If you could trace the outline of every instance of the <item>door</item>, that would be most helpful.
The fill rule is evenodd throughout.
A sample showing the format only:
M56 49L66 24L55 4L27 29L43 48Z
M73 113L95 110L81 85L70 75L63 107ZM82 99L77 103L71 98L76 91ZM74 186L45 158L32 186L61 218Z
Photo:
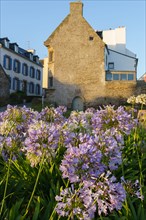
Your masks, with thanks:
M83 111L84 106L83 101L81 97L75 97L73 100L72 104L73 110L76 110Z

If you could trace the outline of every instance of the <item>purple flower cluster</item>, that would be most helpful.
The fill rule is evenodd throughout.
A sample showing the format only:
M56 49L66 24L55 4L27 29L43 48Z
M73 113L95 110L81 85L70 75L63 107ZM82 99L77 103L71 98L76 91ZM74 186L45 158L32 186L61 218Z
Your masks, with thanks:
M60 126L55 126L54 124L50 125L47 123L41 120L39 121L35 120L32 124L31 123L28 129L27 136L24 142L25 147L23 149L24 153L25 151L26 156L29 160L31 164L31 166L35 166L39 163L40 163L42 155L45 154L45 156L44 163L46 160L49 161L55 156L55 150L57 149L59 141L60 135Z
M95 180L95 182L89 181L83 181L85 182L79 184L78 189L74 189L74 185L72 184L70 188L67 188L61 191L60 196L56 196L56 201L58 201L57 208L56 206L57 213L61 216L77 216L79 219L84 220L89 220L94 218L98 205L98 213L99 217L103 212L106 216L110 211L111 213L114 209L119 210L122 208L122 204L126 198L126 194L124 189L122 185L121 184L116 182L116 179L113 175L112 177L110 172L109 172L101 174L98 179Z
M61 197L57 197L58 204L56 210L60 216L64 216L68 215L77 216L81 219L92 219L97 211L99 216L103 213L106 215L115 209L120 210L125 199L126 195L125 191L121 183L118 182L111 172L117 169L122 162L122 153L121 151L124 146L124 134L128 135L137 123L132 117L132 116L125 111L122 106L115 110L113 106L108 106L103 109L98 110L90 109L84 112L72 112L71 116L67 120L62 127L63 131L64 143L67 149L59 169L62 171L63 178L67 178L74 188L74 192L70 189L66 189L61 192Z
M11 153L13 159L16 159L20 152L23 146L23 142L25 138L26 133L28 128L28 126L34 119L38 113L26 108L25 105L23 108L19 108L16 106L14 106L8 105L6 111L0 113L0 131L1 145L0 143L1 154L4 160L10 159L9 158Z
M50 123L60 124L64 123L65 118L63 114L67 111L66 107L62 106L57 107L59 108L50 107L52 108L46 107L43 109L42 110L38 116L38 118L36 119L45 121L47 122Z
M4 159L8 160L11 153L14 160L20 152L26 156L32 167L37 166L44 158L44 163L52 162L55 158L60 149L60 146L66 149L60 167L62 173L62 177L68 180L71 187L65 189L60 192L60 196L56 196L57 204L56 210L59 216L71 216L73 219L74 215L80 219L93 219L95 215L107 214L115 209L117 210L121 209L124 200L126 196L124 188L122 184L116 180L113 173L119 166L122 162L122 150L124 146L124 135L128 135L137 123L128 112L126 112L122 106L115 110L113 106L107 106L98 110L93 109L88 109L84 112L72 112L69 118L63 117L66 110L64 107L52 108L47 107L39 113L25 107L21 108L8 106L7 110L0 114L0 152Z

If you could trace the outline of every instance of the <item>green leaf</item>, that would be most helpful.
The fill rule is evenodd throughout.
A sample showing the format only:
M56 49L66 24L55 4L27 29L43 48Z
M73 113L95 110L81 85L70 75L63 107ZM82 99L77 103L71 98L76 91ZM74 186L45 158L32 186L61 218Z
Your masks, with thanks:
M23 197L22 199L21 199L14 204L10 210L9 215L9 219L12 220L20 219L21 215L20 217L20 213L19 210L22 203L24 199Z
M32 220L37 220L40 212L40 197L38 196L36 205L34 213Z

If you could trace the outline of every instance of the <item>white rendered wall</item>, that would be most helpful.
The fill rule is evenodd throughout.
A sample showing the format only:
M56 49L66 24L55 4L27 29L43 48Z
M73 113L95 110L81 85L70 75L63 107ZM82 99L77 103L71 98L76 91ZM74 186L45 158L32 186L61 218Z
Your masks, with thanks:
M0 46L0 62L2 66L7 74L8 75L12 78L16 77L21 81L25 80L29 83L32 82L36 85L37 84L39 84L41 89L40 91L40 95L42 94L42 67L38 65L33 62L29 61L26 57L26 59L18 54L16 53L14 53ZM29 70L30 66L34 67L35 69L36 71L36 69L40 70L41 74L41 79L39 80L38 80L35 78L31 78L29 75ZM12 59L12 69L10 70L6 69L3 67L3 63L4 55L7 55L11 57ZM20 61L21 65L21 69L20 73L17 73L13 71L13 65L14 59L16 59ZM25 63L28 65L28 76L23 75L22 72L22 64ZM29 89L27 87L27 95L31 95L31 96L34 95L36 96L36 94L31 94L29 93ZM10 89L10 93L14 92L14 90ZM20 84L20 88L23 88L21 87L22 85Z
M114 64L114 70L119 71L135 71L136 69L135 70L136 59L134 59L130 57L122 55L118 53L112 52L114 51L109 50L108 61L109 62L113 62Z

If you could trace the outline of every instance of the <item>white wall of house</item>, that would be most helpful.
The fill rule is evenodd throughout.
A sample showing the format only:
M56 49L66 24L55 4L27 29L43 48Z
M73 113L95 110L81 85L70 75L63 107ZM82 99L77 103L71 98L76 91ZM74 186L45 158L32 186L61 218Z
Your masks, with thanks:
M119 71L136 71L136 59L133 57L121 54L119 52L115 52L111 50L109 50L108 59L108 63L114 63L114 70Z
M17 92L16 91L13 85L13 80L14 78L19 79L20 86L19 87L21 92L23 90L24 84L24 80L26 83L26 91L28 96L41 96L42 94L42 79L43 69L41 65L39 64L39 60L36 61L36 62L31 59L31 56L30 59L18 53L17 47L15 51L14 51L8 48L2 46L4 45L0 44L0 62L8 76L10 76L11 82L11 84L10 93L15 92ZM11 66L10 70L4 67L4 59L5 55L9 56L11 59ZM14 69L14 60L18 60L20 63L20 73L15 72ZM22 70L24 62L28 67L28 75L24 75ZM35 76L33 77L30 76L30 67L33 67L35 70ZM29 89L30 83L33 83L34 87L34 92L30 91L30 87ZM40 79L37 79L36 76L36 72L38 73L39 70L40 72ZM36 91L36 86L38 89L38 87L40 88L40 92L38 94ZM33 54L30 55L33 56Z
M106 45L107 45L109 53L106 52L105 56L107 56L108 63L114 63L114 71L136 71L137 67L137 63L136 54L126 48L126 28L124 27L120 27L115 29L104 30L102 33L103 40ZM107 70L109 68L106 66L105 70Z
M124 27L118 27L120 28L105 30L103 32L103 41L107 44L109 48L112 48L116 46L118 47L120 51L123 51L125 49L126 43L126 28Z

